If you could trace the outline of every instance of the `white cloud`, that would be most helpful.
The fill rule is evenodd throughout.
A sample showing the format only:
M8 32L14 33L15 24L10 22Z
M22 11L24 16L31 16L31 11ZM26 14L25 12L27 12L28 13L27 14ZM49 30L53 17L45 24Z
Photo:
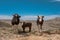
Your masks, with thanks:
M56 1L60 1L60 0L54 0Z
M0 19L12 19L12 16L4 15L0 15Z
M47 17L46 15L44 19L47 20L53 19L57 17L60 17L60 15L48 15Z
M21 16L21 19L24 20L36 20L37 18L37 16ZM53 19L57 17L60 17L60 15L47 15L49 16L45 16L44 19L44 20L48 20ZM12 19L12 16L4 15L0 15L0 19Z
M52 2L60 2L60 0L49 0Z
M22 16L21 19L26 20L36 20L37 18L37 16ZM49 16L45 16L44 19L44 20L48 20L53 19L57 17L60 17L60 15L47 15Z
M37 16L22 16L21 19L26 20L36 20Z

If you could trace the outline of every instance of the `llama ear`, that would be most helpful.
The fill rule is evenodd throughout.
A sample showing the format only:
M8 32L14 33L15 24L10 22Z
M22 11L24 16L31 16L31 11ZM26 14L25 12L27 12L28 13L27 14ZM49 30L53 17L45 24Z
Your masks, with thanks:
M36 16L39 18L41 16Z
M42 16L43 18L45 17L43 16Z
M37 17L39 17L38 15Z
M20 15L19 18L21 17Z
M14 16L16 15L11 15Z

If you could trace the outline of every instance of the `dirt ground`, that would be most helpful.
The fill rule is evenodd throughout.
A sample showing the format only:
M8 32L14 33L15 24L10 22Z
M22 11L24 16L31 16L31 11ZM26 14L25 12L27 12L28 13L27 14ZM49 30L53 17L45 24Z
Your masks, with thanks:
M43 29L41 30L43 30L42 34L38 32L38 28L36 24L36 21L24 21L27 22L32 22L33 26L32 24L32 31L30 32L28 32L28 28L26 28L26 32L24 33L23 34L22 29L21 24L22 26L21 22L17 27L16 25L14 26L11 25L11 21L9 20L0 20L0 40L60 40L60 18L56 18L54 19L45 21L43 25Z

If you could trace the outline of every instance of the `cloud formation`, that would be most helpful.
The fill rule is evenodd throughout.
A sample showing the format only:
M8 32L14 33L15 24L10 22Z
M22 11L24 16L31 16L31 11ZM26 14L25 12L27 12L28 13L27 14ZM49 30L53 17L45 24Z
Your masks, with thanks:
M4 15L0 15L0 19L12 19L12 16Z
M49 0L52 2L60 2L60 0Z
M53 19L57 17L60 17L60 15L48 15L47 17L46 15L44 19L47 20Z
M21 19L24 20L36 20L37 18L37 16L21 16ZM60 17L60 15L47 15L49 16L44 16L44 20L48 20L53 19L57 17ZM0 19L12 19L12 16L4 15L0 15Z
M60 0L54 0L56 1L60 1Z
M36 20L37 16L22 16L21 19L26 20Z

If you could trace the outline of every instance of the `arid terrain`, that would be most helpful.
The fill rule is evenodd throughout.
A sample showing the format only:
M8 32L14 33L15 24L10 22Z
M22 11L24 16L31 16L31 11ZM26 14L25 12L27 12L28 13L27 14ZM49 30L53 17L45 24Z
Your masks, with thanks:
M60 18L56 18L54 19L53 19L45 21L44 22L42 32L43 30L42 34L38 32L38 28L36 24L36 21L32 20L28 21L28 20L24 22L32 22L33 26L32 24L32 31L30 32L28 32L28 28L26 28L26 33L23 33L22 30L21 24L22 26L21 22L17 27L16 25L14 26L11 25L11 21L9 20L0 20L0 40L60 40Z

